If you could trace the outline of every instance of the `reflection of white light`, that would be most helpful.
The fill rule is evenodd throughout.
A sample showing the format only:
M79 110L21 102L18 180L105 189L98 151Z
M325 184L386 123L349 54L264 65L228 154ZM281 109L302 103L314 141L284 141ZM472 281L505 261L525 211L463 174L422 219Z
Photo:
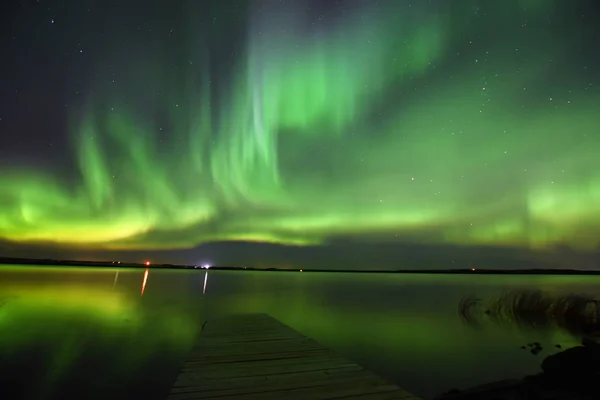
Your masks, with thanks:
M203 289L203 294L205 294L206 290L207 284L208 270L205 274Z

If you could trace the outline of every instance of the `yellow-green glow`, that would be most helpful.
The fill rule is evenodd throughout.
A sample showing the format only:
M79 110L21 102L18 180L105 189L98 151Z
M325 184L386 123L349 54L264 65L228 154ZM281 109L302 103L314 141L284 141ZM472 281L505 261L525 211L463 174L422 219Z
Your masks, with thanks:
M10 315L9 311L14 308L31 309L35 308L39 310L57 308L75 313L84 313L98 318L107 320L123 318L130 318L135 314L134 305L118 292L108 292L104 290L96 290L72 288L66 285L61 285L48 287L20 287L2 288L2 297L8 299L6 307L0 311L0 315Z
M152 57L136 66L136 77L105 89L99 82L82 107L69 107L76 176L67 180L58 171L14 168L0 170L0 238L18 242L44 242L116 249L183 248L214 240L243 240L293 244L318 244L338 235L414 236L424 240L462 244L494 244L541 247L562 243L581 248L594 248L600 231L600 115L600 95L592 83L581 79L590 61L573 50L580 39L577 33L558 41L545 15L561 15L575 7L569 2L510 0L496 6L498 14L490 18L504 28L501 35L469 13L432 10L429 6L389 1L384 6L351 8L325 28L308 31L298 14L274 5L266 15L251 17L243 52L234 55L230 74L209 69L210 51L197 63L187 62L175 77L162 66L171 61ZM187 43L184 54L201 54L202 48ZM190 22L189 39L204 37ZM471 11L476 1L457 1ZM520 21L528 21L527 32Z
M95 320L97 324L120 326L125 320L131 325L142 325L142 315L137 302L120 291L107 289L82 288L78 286L71 287L65 284L43 287L39 286L13 286L0 288L2 293L2 307L0 307L0 327L11 328L16 324L25 323L29 320L34 321L41 315L61 315L84 316L88 319ZM195 332L195 321L188 321L185 327L180 325L177 333L186 336L192 336ZM186 320L182 317L177 315L167 317L173 324L178 325ZM18 337L18 332L14 332Z
M5 370L7 388L17 386L27 398L63 398L65 387L80 379L100 379L102 387L96 388L86 385L76 390L121 391L127 389L127 384L134 386L140 375L153 370L152 365L158 361L167 368L173 361L168 357L156 356L165 349L172 354L186 354L196 339L201 323L197 309L192 311L172 296L166 305L163 298L157 303L154 291L160 293L160 277L151 287L153 277L149 278L145 293L141 296L138 285L142 285L143 271L128 270L84 269L65 269L37 268L3 267L2 272L5 279L0 285L0 355L9 368ZM17 376L24 371L29 371L35 384L23 385ZM97 378L99 372L110 379ZM141 375L147 380L156 376ZM143 386L154 386L146 381Z

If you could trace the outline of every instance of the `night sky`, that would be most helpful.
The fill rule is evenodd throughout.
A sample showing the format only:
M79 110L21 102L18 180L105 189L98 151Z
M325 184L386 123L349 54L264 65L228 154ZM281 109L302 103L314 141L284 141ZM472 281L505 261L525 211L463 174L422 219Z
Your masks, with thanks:
M522 255L560 249L565 254L587 254L600 248L600 10L597 0L317 0L211 1L147 0L3 1L0 8L0 256L127 258L153 257L165 262L243 263L249 265L349 265L361 267L431 267L464 264L466 259L505 266L527 265Z

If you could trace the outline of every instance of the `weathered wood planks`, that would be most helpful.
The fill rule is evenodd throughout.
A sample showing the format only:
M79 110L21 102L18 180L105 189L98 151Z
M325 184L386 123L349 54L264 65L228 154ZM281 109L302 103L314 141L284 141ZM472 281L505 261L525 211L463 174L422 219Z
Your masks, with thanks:
M206 323L198 342L183 365L167 400L217 399L222 400L282 400L289 399L324 400L328 399L387 400L395 399L420 400L415 396L358 365L340 356L266 314L244 314L212 320Z

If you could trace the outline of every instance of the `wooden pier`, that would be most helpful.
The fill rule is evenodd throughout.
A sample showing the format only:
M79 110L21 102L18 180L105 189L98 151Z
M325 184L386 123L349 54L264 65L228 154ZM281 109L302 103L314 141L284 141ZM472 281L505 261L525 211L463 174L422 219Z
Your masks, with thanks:
M238 400L323 400L327 399L388 400L394 399L420 400L415 396L358 365L340 356L266 314L244 314L207 321L196 345L185 362L171 390L168 400L188 400L201 399Z

